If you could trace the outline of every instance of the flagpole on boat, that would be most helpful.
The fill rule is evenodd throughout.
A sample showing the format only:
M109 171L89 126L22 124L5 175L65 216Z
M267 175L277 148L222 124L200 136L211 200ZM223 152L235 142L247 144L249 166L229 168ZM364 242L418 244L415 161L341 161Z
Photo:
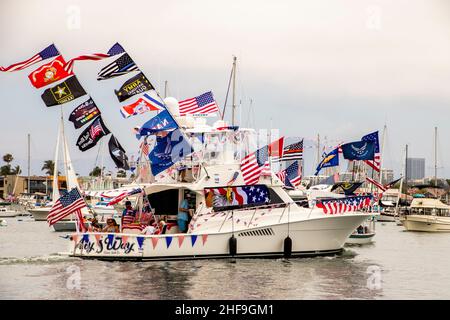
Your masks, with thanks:
M28 193L31 193L30 186L30 135L28 132L28 183L27 185Z
M235 114L236 104L235 100L236 94L235 88L236 72L236 65L237 57L235 56L233 56L233 60L232 83L232 91L233 89L232 98L232 126L236 125L235 124Z

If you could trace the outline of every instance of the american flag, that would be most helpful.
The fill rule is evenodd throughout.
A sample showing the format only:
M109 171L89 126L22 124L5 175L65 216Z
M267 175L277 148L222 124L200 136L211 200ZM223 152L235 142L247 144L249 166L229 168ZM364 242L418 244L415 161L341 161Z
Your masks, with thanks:
M381 193L378 194L378 199L381 199L383 195L384 192L389 189L402 179L402 178L397 179L385 185L382 184L368 177L366 177L366 180L370 183L374 185L381 190Z
M0 71L5 72L11 72L21 70L26 68L34 64L47 59L60 55L59 51L56 48L54 44L52 44L37 54L27 60L11 65L7 67L1 67L0 65Z
M362 208L370 206L372 195L366 196L353 196L344 198L332 199L324 199L316 201L316 206L322 209L325 214L335 214L348 212L352 211L361 210Z
M59 198L56 202L52 207L47 217L47 222L51 225L55 224L55 223L64 218L70 214L76 212L82 208L86 207L86 203L77 188L73 188L70 192Z
M180 116L184 116L188 114L207 114L214 113L219 111L218 107L211 91L196 97L184 100L179 102L179 110Z
M140 146L140 150L141 150L143 155L146 157L148 157L149 153L149 145L147 141L147 137L146 137L143 142L142 142Z
M139 70L135 63L127 53L126 53L121 56L115 61L101 69L98 75L97 80L103 80L119 76L126 74L130 72Z
M204 188L205 195L211 192L214 194L214 207L220 207L240 205L255 204L264 204L270 202L270 197L268 188L264 185L259 185L255 186L222 187L216 188Z
M297 186L301 183L302 177L301 168L299 165L298 160L293 163L285 169L276 174L282 182L288 187L293 187Z
M127 191L123 192L110 200L108 204L108 206L118 203L124 199L128 196L140 193L142 192L142 190L141 188L137 188L130 191Z
M380 172L381 166L381 155L379 146L378 131L371 133L362 137L361 140L364 141L373 141L375 144L375 149L374 160L364 160L365 163L375 170L375 171Z
M93 123L90 128L90 134L92 139L93 139L98 135L102 133L103 129L100 122L98 121L97 121Z
M73 71L73 66L75 61L84 60L100 60L111 57L112 56L120 54L125 52L125 51L122 46L118 43L115 43L108 52L107 54L100 53L88 54L79 56L68 61L64 68L66 72L70 72L69 73Z
M280 159L281 161L296 160L302 160L303 156L303 138L302 140L296 143L286 146L283 151L283 155Z
M244 181L248 185L255 184L258 182L264 167L269 158L269 148L267 145L248 155L241 160L241 169Z

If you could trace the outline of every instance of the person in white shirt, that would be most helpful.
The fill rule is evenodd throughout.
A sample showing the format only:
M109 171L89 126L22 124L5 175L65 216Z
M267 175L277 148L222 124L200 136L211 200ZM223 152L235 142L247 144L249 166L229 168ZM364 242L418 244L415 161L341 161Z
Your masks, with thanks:
M145 227L141 232L141 234L149 235L153 235L156 231L156 228L151 225L149 225Z

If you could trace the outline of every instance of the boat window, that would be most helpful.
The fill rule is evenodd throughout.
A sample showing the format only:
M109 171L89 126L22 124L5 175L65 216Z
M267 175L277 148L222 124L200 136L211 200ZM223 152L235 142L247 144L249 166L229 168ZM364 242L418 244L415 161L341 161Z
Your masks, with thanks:
M170 189L172 190L167 190L155 193L149 194L148 199L152 207L155 211L155 215L178 215L179 189Z

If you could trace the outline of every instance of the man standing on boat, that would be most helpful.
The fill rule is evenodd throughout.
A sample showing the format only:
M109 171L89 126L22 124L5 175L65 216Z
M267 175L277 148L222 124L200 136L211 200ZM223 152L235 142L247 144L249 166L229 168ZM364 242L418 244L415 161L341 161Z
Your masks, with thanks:
M132 224L135 220L136 211L132 209L131 201L126 201L125 204L125 208L122 213L121 221L121 225L122 227L125 225Z

